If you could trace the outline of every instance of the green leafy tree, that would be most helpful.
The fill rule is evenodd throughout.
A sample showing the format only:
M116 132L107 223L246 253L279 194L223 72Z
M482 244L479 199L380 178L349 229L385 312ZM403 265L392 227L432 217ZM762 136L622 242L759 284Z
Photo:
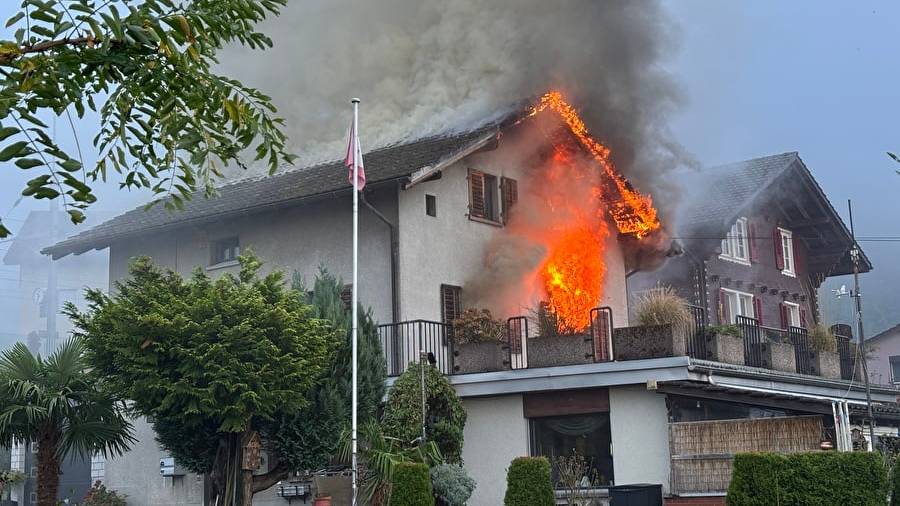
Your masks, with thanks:
M270 438L277 429L271 422L308 406L308 395L327 368L340 339L327 321L313 317L313 309L304 303L298 293L287 288L283 275L276 271L264 277L257 276L261 265L256 257L250 254L240 257L241 268L238 276L227 274L214 281L199 269L187 280L175 273L155 268L147 258L138 259L131 265L130 278L117 284L112 296L93 289L88 291L89 310L83 314L70 304L66 310L88 347L95 370L118 396L129 399L134 412L150 419L162 445L193 472L209 473L216 503L227 506L251 504L252 494L270 487L292 470L288 462L279 458L278 440L264 441L272 451L269 472L254 477L251 462L243 462L248 444L262 434Z
M427 439L436 443L442 454L449 463L457 463L462 461L463 433L467 416L460 400L452 386L438 369L430 365L412 362L408 368L395 382L390 391L385 410L383 422L386 435L411 444L421 437L422 417L422 399L421 376L424 371L426 406L425 420Z
M322 267L316 277L312 290L308 291L302 279L295 274L292 288L305 295L317 317L327 320L345 336L335 356L335 360L325 372L321 381L310 393L308 407L276 421L272 437L276 440L284 458L289 461L295 470L313 470L326 466L337 453L341 432L350 423L351 415L352 376L351 369L352 348L349 309L342 298L343 282ZM386 365L372 311L360 307L358 319L359 334L358 345L358 418L361 425L373 420L385 394Z
M124 413L124 405L105 394L90 375L83 344L80 339L70 339L46 359L33 355L24 344L18 343L0 355L0 446L11 447L15 441L34 441L38 444L37 465L37 499L40 506L56 506L61 462L70 455L79 455L89 459L95 451L108 455L123 454L134 441L130 424Z
M277 15L288 0L23 0L5 24L13 39L0 41L0 162L14 162L19 169L35 172L22 194L43 200L61 197L73 223L84 221L84 210L97 199L90 184L114 172L122 187L147 188L165 200L165 205L177 208L198 189L212 195L216 178L227 163L246 168L245 154L266 165L271 172L294 158L285 151L283 124L269 98L257 90L212 71L219 51L227 44L240 44L256 49L270 48L272 41L254 27L270 15ZM65 152L56 144L51 129L40 117L60 117L79 142L74 117L84 118L88 109L97 113L100 121L92 143L100 155L95 165L86 168L79 143L75 153ZM10 231L0 223L0 238Z
M82 506L127 506L126 496L120 495L115 491L109 490L100 481L96 481L85 497L82 502Z

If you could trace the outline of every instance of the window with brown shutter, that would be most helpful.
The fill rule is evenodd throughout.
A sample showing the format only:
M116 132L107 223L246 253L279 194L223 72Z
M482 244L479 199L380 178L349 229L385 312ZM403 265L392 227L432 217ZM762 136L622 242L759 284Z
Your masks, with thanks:
M461 315L461 287L457 286L442 284L440 288L441 306L441 314L442 322L450 324Z
M517 180L510 178L502 177L500 182L501 188L503 209L502 210L503 224L508 223L511 210L518 199Z
M494 222L499 222L500 206L498 191L498 181L496 176L472 169L469 169L469 218Z

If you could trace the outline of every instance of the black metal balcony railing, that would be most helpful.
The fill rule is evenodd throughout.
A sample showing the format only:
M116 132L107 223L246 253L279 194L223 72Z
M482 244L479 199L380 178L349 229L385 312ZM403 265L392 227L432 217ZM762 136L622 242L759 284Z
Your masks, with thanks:
M762 367L763 363L761 346L762 342L762 335L758 320L743 316L736 316L736 325L740 328L744 343L744 363L749 366L756 367Z
M426 353L428 360L444 374L450 374L452 370L452 326L444 323L424 320L415 320L398 323L378 325L378 332L382 347L387 363L387 376L397 376L406 370L409 363L419 360L421 352Z
M686 351L687 355L693 358L707 360L710 356L708 349L706 335L707 334L708 320L707 312L703 307L691 305L687 305L687 308L691 314L693 323L692 327L689 331L687 336Z
M840 335L835 335L839 357L841 374L842 379L847 380L853 379L854 373L854 366L855 359L853 350L851 344L851 338Z

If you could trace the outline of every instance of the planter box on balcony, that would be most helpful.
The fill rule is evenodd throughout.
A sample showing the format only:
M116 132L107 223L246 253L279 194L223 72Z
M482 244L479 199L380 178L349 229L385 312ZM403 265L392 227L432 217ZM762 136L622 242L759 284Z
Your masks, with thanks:
M706 341L707 351L709 355L708 359L713 361L738 365L744 365L744 343L741 337L725 334L706 335Z
M813 374L826 378L837 379L841 379L840 357L837 352L817 351L810 351L810 362Z
M686 354L686 343L685 336L675 332L671 325L656 325L654 326L643 326L616 328L613 333L613 349L616 360L632 360L678 356Z
M527 346L527 353L528 367L548 367L592 363L593 360L590 337L581 334L547 337L540 337L528 339Z
M796 373L796 365L796 360L794 348L792 344L773 342L775 341L766 340L758 346L760 346L762 363L762 367L774 370Z
M460 374L482 372L500 371L509 368L504 364L507 359L507 354L502 348L502 344L498 342L479 342L475 343L456 344L454 347L453 371Z

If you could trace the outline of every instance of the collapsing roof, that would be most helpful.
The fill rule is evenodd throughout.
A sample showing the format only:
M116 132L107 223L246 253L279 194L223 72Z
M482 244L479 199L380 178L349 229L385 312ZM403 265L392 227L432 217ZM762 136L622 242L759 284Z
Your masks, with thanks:
M809 269L827 277L852 273L851 249L853 244L850 232L807 167L796 152L789 152L702 170L684 177L687 205L683 208L677 221L679 225L677 234L688 248L697 251L703 256L710 255L729 231L731 226L740 216L768 210L778 210L790 218L786 225L804 242L809 254ZM873 267L865 254L861 253L860 272L867 272Z

